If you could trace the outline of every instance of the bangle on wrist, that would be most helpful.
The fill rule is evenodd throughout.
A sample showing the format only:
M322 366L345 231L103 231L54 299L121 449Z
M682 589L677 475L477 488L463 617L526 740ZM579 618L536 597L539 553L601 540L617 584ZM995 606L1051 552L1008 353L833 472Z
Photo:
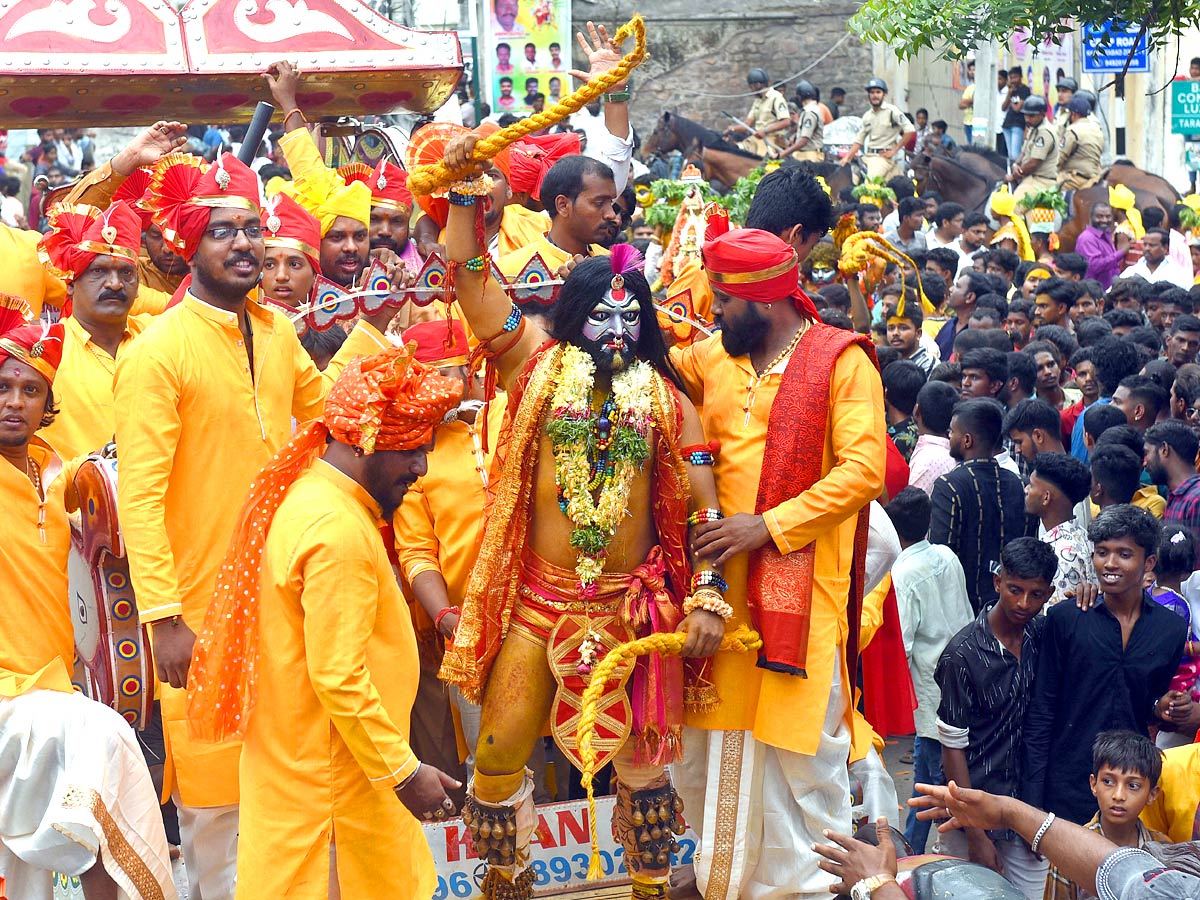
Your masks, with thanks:
M400 784L396 785L395 790L402 790L410 784L420 770L423 764L419 762L417 766L410 775L405 778Z
M437 631L441 632L442 621L450 614L458 615L460 611L458 606L447 606L437 612L434 618L433 623Z
M1030 845L1030 849L1034 854L1038 854L1038 849L1042 840L1056 818L1054 813L1050 811L1036 833Z
M289 119L294 115L299 115L303 124L307 124L307 120L304 116L301 110L297 107L293 107L286 112L283 119L283 124L286 128Z
M728 589L728 585L722 575L714 570L703 570L694 574L691 583L691 589L693 594L701 588L708 587L714 588L723 595Z
M628 103L631 97L630 91L626 88L621 90L604 94L606 102L619 103Z
M722 596L719 592L710 588L703 588L696 591L683 602L683 611L685 616L698 609L702 609L715 614L727 621L733 616L733 608Z

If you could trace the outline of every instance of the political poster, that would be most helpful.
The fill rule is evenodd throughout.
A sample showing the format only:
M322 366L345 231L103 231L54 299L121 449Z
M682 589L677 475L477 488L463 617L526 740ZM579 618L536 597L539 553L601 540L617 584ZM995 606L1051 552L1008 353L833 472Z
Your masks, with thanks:
M509 113L522 117L543 107L549 107L573 90L571 75L572 55L571 5L569 0L485 0L483 20L483 42L479 60L481 81L494 116Z

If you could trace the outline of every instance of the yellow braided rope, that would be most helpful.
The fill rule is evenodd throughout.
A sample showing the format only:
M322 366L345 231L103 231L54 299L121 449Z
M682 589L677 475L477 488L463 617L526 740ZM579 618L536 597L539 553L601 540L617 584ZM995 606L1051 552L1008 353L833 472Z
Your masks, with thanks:
M596 820L596 808L593 782L598 754L593 748L598 705L607 683L621 665L631 659L655 652L666 655L678 655L682 649L687 635L679 631L653 634L615 647L593 668L588 686L583 693L578 734L579 753L582 764L581 776L587 792L591 846L591 857L587 877L588 881L602 878L602 871ZM757 632L745 625L740 625L735 631L725 634L719 649L742 653L756 651L762 647L762 640Z
M845 275L855 275L865 269L871 256L878 256L903 268L905 262L918 274L917 291L924 314L929 315L936 313L936 309L926 296L919 278L920 272L913 260L898 249L879 233L870 231L859 231L844 238L838 269ZM901 277L901 297L896 310L896 316L903 316L907 294L907 286Z
M630 72L646 59L646 42L644 20L636 14L613 35L613 42L618 46L631 36L635 37L635 48L625 55L614 69L586 83L548 109L523 119L487 137L476 144L472 156L474 160L487 161L511 144L530 134L553 126L598 98L612 87L626 80ZM413 195L430 195L449 186L460 177L440 161L434 164L416 167L409 172L407 186Z

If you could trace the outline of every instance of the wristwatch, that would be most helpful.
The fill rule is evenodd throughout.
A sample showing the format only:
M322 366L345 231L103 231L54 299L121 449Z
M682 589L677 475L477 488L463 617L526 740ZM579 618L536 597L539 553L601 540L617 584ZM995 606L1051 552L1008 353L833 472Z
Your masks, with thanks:
M850 894L851 900L870 900L874 891L885 884L895 882L895 876L885 873L881 873L866 878L856 883L851 889Z

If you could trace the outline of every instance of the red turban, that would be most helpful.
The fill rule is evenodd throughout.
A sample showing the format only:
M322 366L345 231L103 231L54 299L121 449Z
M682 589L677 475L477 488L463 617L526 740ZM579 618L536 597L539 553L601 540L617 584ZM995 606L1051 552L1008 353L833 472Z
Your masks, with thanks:
M141 220L143 233L147 230L152 223L152 217L149 207L145 205L149 200L149 190L153 169L149 167L141 167L134 170L114 192L112 196L112 201L124 200L128 201Z
M268 199L264 214L264 242L267 247L280 247L296 250L307 258L316 274L321 274L319 247L321 243L321 223L288 194L280 193Z
M540 200L540 187L547 172L558 160L571 155L578 155L581 151L580 135L573 133L565 133L526 138L510 147L511 155L511 175L508 181L513 192L527 192L535 199Z
M47 324L35 321L20 325L0 335L0 364L11 357L35 370L52 386L58 368L62 359L65 328L62 323Z
M741 228L720 233L718 221L710 220L709 231L702 249L704 267L715 290L746 301L768 303L790 298L799 312L814 321L819 320L815 306L799 284L799 259L794 249L777 236L762 230Z
M172 152L158 162L152 175L147 204L151 209L154 223L159 226L167 243L188 262L195 253L208 224L212 208L228 208L259 212L259 182L256 174L232 154L220 153L215 163L209 166L196 157Z
M48 213L49 230L38 245L39 258L57 276L69 284L81 275L99 255L109 255L137 264L142 227L140 217L128 201L114 201L106 211L87 205L53 206Z
M381 207L411 213L414 200L407 188L408 171L383 158L373 170L360 163L353 163L339 168L338 172L348 184L354 181L361 181L371 190L371 207Z
M414 325L404 331L403 342L407 345L415 343L414 358L419 362L438 367L444 367L466 365L471 352L465 329L461 321L454 319L449 322L438 320L425 322Z

